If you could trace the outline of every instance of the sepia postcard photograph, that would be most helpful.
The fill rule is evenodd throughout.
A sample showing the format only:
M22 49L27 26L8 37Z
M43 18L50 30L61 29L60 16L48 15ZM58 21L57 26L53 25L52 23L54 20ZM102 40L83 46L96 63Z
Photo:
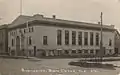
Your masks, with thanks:
M120 75L120 0L0 0L0 75Z

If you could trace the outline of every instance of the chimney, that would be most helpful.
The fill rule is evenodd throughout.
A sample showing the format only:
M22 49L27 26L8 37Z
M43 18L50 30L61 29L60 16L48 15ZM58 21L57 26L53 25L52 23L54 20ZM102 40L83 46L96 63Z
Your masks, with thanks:
M109 25L113 28L116 26L114 25Z
M43 18L44 16L40 14L35 14L33 17L37 18L41 18L39 17Z
M54 18L52 19L56 19L56 15L51 16Z

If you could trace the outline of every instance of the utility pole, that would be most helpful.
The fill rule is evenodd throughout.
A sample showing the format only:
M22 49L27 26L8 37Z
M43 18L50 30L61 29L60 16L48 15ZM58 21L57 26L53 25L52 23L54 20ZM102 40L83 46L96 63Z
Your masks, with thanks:
M100 56L101 60L102 63L103 53L103 26L102 22L103 24L102 18L103 20L103 13L101 11L101 17L100 15L101 21L100 25L101 23L101 35L100 48L100 54L101 52Z
M29 24L27 20L26 25L26 32L27 30L26 39L26 45L27 55L27 59L29 57L29 53L28 44L28 34L29 30L28 26Z
M22 0L20 0L20 15L22 15Z

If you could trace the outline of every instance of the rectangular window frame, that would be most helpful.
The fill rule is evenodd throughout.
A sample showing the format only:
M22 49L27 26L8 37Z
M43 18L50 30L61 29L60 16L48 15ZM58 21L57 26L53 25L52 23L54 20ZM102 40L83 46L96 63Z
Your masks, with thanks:
M99 46L99 33L96 33L96 46Z
M78 33L78 45L82 45L82 32L80 30Z
M28 38L28 45L32 45L32 37L30 35Z
M43 36L43 45L48 45L48 37L47 36Z
M84 45L87 46L88 44L88 32L84 32Z
M72 45L76 45L76 31L72 31Z
M113 40L109 39L109 46L112 46L112 41Z
M69 45L69 30L65 30L65 45Z
M62 30L57 30L57 45L62 45Z
M91 48L90 53L93 54L94 52L93 48L92 50Z
M78 50L78 53L82 53L82 50Z
M89 53L88 50L84 50L84 53L87 54Z
M13 48L14 45L14 39L10 40L12 41L11 44Z
M90 32L90 45L93 46L94 44L94 33L92 32Z

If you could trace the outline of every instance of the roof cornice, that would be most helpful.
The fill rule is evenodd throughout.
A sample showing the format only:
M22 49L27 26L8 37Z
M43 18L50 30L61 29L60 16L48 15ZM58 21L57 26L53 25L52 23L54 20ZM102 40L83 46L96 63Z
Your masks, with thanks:
M13 21L14 24L9 25L8 28L15 28L20 26L18 25L22 25L26 23L24 22L27 22L28 20L29 24L33 24L34 23L39 22L40 25L40 23L47 24L53 24L54 26L59 25L64 26L65 25L69 27L69 26L73 26L74 28L74 26L79 27L95 28L99 28L98 29L102 26L99 24L92 23L82 22L74 21L59 19L53 18L49 18L42 16L41 18L41 15L27 16L22 15L20 16L16 19L21 18L22 20L22 18L26 20L27 21L22 22L24 23L21 22L17 24L15 22L16 20ZM112 26L104 25L103 24L103 29L105 29L114 30L114 26L110 25Z

